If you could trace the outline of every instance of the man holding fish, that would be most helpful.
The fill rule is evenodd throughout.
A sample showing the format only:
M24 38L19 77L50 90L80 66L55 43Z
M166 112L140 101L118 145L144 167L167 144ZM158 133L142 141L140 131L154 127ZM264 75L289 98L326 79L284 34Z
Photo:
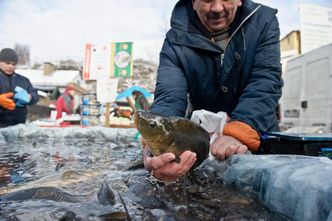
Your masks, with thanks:
M205 110L216 113L222 111L227 113L229 119L217 138L210 146L210 152L219 159L223 160L235 154L242 154L249 150L255 153L259 148L261 135L266 132L279 131L276 113L278 102L283 84L281 77L280 52L279 38L280 34L278 21L276 16L277 10L268 7L248 0L180 0L174 8L171 20L171 28L167 34L160 55L160 60L154 101L151 107L150 112L166 116L173 116L184 117L189 103L193 110ZM182 153L178 162L174 162L176 157L174 153L164 153L152 156L149 153L147 145L145 145L143 158L146 169L152 172L155 177L164 181L172 181L188 172L198 159L197 153L187 150Z

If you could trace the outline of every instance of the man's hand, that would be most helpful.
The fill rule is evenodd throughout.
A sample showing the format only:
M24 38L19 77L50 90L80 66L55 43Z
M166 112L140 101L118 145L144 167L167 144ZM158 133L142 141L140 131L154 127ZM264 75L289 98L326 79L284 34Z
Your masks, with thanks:
M217 137L217 138L210 146L210 150L212 154L213 155L217 157L218 159L223 160L235 154L244 154L247 150L248 152L248 148L245 144L244 146L239 140L230 136L221 135Z
M174 181L178 178L186 174L194 164L196 160L196 153L190 151L186 151L181 154L179 163L172 161L175 159L175 155L172 153L165 153L158 156L152 157L148 156L148 149L146 146L143 150L143 159L145 168L150 171L153 176L159 180L169 182Z
M4 108L10 110L14 110L16 106L14 102L11 98L12 96L13 98L13 93L9 92L9 93L0 94L0 105Z

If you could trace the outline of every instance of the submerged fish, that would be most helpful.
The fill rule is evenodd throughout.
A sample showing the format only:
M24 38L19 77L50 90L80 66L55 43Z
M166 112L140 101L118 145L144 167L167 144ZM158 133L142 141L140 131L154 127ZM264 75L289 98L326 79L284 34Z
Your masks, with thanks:
M35 200L48 200L60 202L65 202L76 203L88 200L90 198L92 198L91 195L73 195L69 193L65 192L58 188L54 187L37 187L35 188L31 188L5 194L0 195L0 202L16 201ZM115 195L113 191L109 185L104 181L97 192L97 198L99 203L103 205L115 204Z
M103 182L97 193L97 198L100 204L104 205L115 204L115 195L113 189L105 182Z
M134 120L137 128L153 155L159 155L163 153L170 152L174 153L176 157L175 161L179 162L179 157L184 151L189 150L197 154L197 160L193 168L199 166L207 157L209 153L209 142L210 138L208 132L194 122L188 119L179 117L166 117L144 111L136 111L134 115Z
M80 201L77 196L72 195L54 187L35 187L37 188L33 188L21 190L14 192L8 194L0 195L0 198L2 202L11 201L20 201L31 200L42 199L55 201L59 202L62 201L67 202L76 203Z

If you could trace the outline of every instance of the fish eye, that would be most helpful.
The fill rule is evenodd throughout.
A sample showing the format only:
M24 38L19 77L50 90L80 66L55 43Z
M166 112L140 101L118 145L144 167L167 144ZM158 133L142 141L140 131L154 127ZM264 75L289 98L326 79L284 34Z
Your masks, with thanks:
M149 125L150 128L155 128L157 125L157 123L155 122L150 122Z

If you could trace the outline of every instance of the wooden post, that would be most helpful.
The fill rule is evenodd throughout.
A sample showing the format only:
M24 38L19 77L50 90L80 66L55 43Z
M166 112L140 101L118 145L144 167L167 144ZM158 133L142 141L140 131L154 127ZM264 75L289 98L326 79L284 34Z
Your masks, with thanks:
M105 105L105 127L110 127L110 102L106 102Z

